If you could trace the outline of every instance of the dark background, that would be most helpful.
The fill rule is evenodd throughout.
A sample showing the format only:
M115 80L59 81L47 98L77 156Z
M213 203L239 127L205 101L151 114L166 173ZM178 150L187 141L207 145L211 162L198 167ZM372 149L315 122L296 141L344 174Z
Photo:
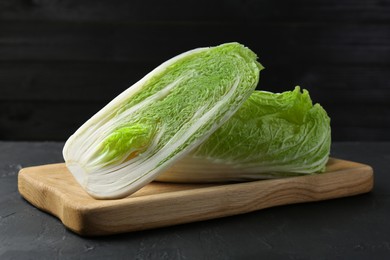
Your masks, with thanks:
M113 98L162 62L182 52L198 47L211 46L231 41L239 41L259 54L259 61L267 68L261 73L260 88L277 92L289 90L298 85L309 90L314 101L322 104L332 119L332 133L334 141L364 141L390 140L390 73L390 2L378 0L298 0L294 1L284 0L175 1L81 0L0 0L0 140L64 140L86 120Z

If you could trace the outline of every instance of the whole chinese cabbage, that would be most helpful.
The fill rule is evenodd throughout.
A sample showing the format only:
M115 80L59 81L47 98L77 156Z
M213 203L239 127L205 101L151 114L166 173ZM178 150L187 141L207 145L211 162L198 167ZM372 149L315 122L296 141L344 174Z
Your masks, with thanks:
M330 120L325 110L318 104L313 105L307 90L302 91L297 87L292 91L281 93L273 93L262 91L255 91L250 97L240 108L237 113L188 156L178 162L165 173L159 176L156 180L175 182L214 182L286 177L303 174L309 174L324 171L329 155L331 140Z
M121 198L136 191L154 179L161 173L202 143L232 116L252 93L258 83L261 66L256 60L257 56L249 49L237 43L230 43L210 48L200 48L182 54L165 62L121 94L85 123L67 141L63 150L64 159L68 168L75 178L90 195L96 198Z

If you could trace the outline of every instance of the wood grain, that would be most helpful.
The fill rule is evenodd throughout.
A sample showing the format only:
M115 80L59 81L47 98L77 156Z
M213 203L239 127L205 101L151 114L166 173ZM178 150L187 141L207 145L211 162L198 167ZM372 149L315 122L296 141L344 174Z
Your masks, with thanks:
M90 236L105 235L149 229L240 214L276 206L289 204L323 200L355 195L368 192L373 188L373 169L368 165L337 159L330 159L325 173L321 174L280 179L228 184L176 184L152 182L137 192L123 199L115 200L96 200L87 195L83 189L78 185L63 163L24 168L20 171L18 177L18 188L21 195L33 205L58 217L66 227L81 235Z

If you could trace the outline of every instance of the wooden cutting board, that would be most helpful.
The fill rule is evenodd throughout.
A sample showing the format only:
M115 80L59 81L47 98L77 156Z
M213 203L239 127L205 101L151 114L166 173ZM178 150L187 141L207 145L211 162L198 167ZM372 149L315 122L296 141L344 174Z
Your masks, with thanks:
M96 200L89 196L78 184L63 163L24 168L18 174L18 188L20 193L25 199L38 208L57 216L66 227L79 234L89 236L104 235L149 229L216 218L254 211L270 207L288 204L323 200L355 195L368 192L373 188L373 170L370 166L354 162L337 159L330 159L325 173L315 175L229 184L177 184L153 182L126 198L114 200Z

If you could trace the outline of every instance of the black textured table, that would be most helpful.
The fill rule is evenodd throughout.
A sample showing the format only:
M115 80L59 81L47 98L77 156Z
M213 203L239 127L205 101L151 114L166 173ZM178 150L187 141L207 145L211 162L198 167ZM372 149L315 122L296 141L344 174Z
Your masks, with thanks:
M58 219L33 207L20 196L17 190L17 174L21 167L59 162L63 161L61 153L63 143L39 142L0 142L0 259L119 259L287 259L390 259L390 143L333 143L332 156L343 159L351 160L371 165L374 169L375 183L374 189L371 193L357 196L326 201L277 207L237 216L152 230L98 238L83 238L66 229Z

